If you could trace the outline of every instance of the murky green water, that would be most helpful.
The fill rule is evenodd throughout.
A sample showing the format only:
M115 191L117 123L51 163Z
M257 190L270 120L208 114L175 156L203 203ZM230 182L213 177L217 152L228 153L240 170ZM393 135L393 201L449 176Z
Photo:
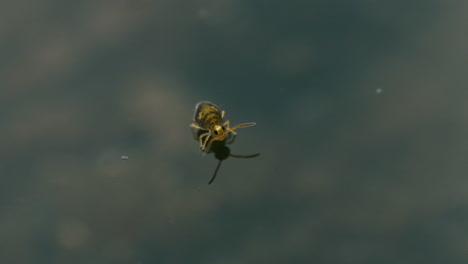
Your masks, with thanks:
M0 79L1 99L0 176L0 263L135 263L426 263L466 263L468 259L468 141L467 42L468 4L460 2L424 1L283 1L58 1L42 0L0 3ZM208 185L219 162L213 153L202 155L189 127L196 102L203 100L214 102L224 110L232 125L256 121L256 126L239 129L235 143L226 146L232 155L261 155L247 159L224 155L215 180Z

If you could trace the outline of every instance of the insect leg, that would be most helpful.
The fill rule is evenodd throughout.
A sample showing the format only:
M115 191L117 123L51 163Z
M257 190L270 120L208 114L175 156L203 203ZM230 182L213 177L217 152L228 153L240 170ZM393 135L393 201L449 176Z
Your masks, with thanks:
M201 129L203 129L197 125L194 123L193 122L190 126L194 128Z
M237 133L231 130L234 130L230 128L230 121L228 120L226 120L223 125L225 127L226 131L226 133L231 132L235 135L237 135Z
M201 146L201 149L204 150L205 150L206 145L211 135L211 134L212 133L208 132L204 134L201 135L203 135L207 134L206 138L205 138L204 142Z
M221 112L221 118L224 118L225 112L223 109Z
M215 139L213 138L211 138L207 145L208 146L205 146L204 152L208 152L207 153L210 151L211 147L212 144Z
M203 150L206 143L206 142L210 136L210 132L206 132L208 133L204 133L199 136L200 146L201 149ZM205 142L204 143L202 138L205 137L206 136Z
M225 142L227 143L225 144L232 144L235 140L237 136L237 134L234 134L230 140Z

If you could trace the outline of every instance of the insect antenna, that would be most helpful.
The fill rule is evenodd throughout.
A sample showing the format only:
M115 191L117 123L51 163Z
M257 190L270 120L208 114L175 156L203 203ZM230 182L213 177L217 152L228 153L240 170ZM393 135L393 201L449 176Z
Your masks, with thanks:
M256 125L256 123L255 122L252 122L248 123L240 124L228 129L226 132L226 133L234 131L236 129L243 127L247 127Z

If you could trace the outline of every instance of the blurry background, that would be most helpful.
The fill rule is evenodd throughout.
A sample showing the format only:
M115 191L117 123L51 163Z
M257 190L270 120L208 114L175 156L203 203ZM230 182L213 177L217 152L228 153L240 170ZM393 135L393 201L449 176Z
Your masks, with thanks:
M136 263L468 263L468 74L468 5L466 1L334 1L134 0L90 1L0 1L0 263ZM258 125L240 130L230 152L242 155L261 153L259 157L248 159L227 158L212 185L207 185L218 162L212 154L202 156L190 130L194 106L200 100L209 100L223 108L232 124L256 121Z

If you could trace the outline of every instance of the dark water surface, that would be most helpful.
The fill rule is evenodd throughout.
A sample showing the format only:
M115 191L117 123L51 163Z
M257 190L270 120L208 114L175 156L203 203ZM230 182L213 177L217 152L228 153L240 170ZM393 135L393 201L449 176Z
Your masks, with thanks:
M0 177L0 263L80 264L107 263L201 263L205 264L258 263L468 263L468 48L468 6L466 1L286 1L180 0L90 1L29 0L0 2ZM233 155L261 154L249 159L229 157L223 161L215 181L208 185L218 163L213 154L202 155L189 127L196 102L209 100L223 108L232 125L255 121L257 126L239 129L236 141L228 147Z

